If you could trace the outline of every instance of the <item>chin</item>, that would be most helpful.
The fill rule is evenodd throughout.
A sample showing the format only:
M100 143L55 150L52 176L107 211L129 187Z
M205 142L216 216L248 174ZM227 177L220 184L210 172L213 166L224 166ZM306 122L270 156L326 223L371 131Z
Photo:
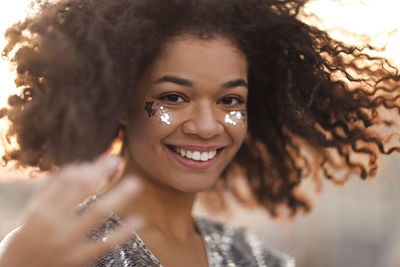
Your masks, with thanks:
M197 193L205 191L209 189L213 186L215 185L219 178L219 176L215 177L211 177L210 175L203 175L199 177L196 174L196 177L190 177L186 176L186 177L175 181L173 184L163 184L166 186L174 189L177 191L185 193Z

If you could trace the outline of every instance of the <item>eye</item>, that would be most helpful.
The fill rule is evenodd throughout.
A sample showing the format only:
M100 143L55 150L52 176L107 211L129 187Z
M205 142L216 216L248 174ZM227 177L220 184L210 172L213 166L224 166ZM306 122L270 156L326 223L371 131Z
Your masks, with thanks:
M241 99L237 97L229 96L230 97L225 97L218 102L221 104L227 106L235 106L243 103L244 101Z
M183 97L178 94L167 94L169 95L165 95L159 98L161 100L166 101L172 103L180 103L185 102L185 99Z

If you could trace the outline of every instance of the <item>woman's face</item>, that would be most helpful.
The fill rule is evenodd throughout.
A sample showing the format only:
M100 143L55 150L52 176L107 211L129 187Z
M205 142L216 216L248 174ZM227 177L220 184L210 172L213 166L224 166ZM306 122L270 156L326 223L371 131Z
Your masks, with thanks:
M149 68L142 78L133 103L127 127L128 147L129 154L128 167L142 177L149 179L158 185L183 192L199 192L212 186L218 179L241 145L246 135L247 123L246 105L248 92L247 81L247 63L244 54L226 38L217 38L206 40L186 36L174 39L167 45L162 54Z

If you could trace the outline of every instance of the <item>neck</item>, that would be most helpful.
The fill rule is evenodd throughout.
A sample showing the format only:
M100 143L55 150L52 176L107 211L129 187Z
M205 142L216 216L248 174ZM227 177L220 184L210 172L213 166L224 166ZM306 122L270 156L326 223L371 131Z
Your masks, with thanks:
M135 164L129 164L129 159L123 175L132 175L141 180L141 184L142 190L134 200L130 203L129 214L141 217L145 223L145 228L149 228L157 230L170 237L175 239L184 240L195 234L195 228L192 217L192 210L195 198L195 193L187 193L172 189L162 185L147 177L139 170L135 168Z

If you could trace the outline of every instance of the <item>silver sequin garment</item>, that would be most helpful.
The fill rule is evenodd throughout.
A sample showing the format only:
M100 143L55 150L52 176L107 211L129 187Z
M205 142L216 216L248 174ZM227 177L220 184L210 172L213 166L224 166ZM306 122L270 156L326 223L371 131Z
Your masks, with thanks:
M199 218L195 217L194 221L198 231L202 234L206 248L208 257L209 267L294 267L295 263L294 259L272 248L264 239L245 228L229 226L203 218ZM111 253L100 258L87 267L161 267L162 265L136 234L132 233L130 240L123 244L116 246ZM112 232L115 227L122 223L118 215L112 214L95 230L89 235L89 239L94 240L104 240L108 234ZM0 244L0 255L12 237L18 230L9 234ZM81 204L78 210L84 209L89 202L95 201L96 197L93 197Z
M244 228L228 226L203 218L195 218L196 225L203 237L207 252L209 265L211 267L294 267L295 263L294 259L274 249L265 241L257 235ZM158 267L162 266L156 258L139 237L133 233L131 239L127 242L117 247L109 254L93 263L90 267ZM111 229L120 223L119 217L113 215L104 223L102 227L94 232L90 238L100 239L105 235L109 233Z

